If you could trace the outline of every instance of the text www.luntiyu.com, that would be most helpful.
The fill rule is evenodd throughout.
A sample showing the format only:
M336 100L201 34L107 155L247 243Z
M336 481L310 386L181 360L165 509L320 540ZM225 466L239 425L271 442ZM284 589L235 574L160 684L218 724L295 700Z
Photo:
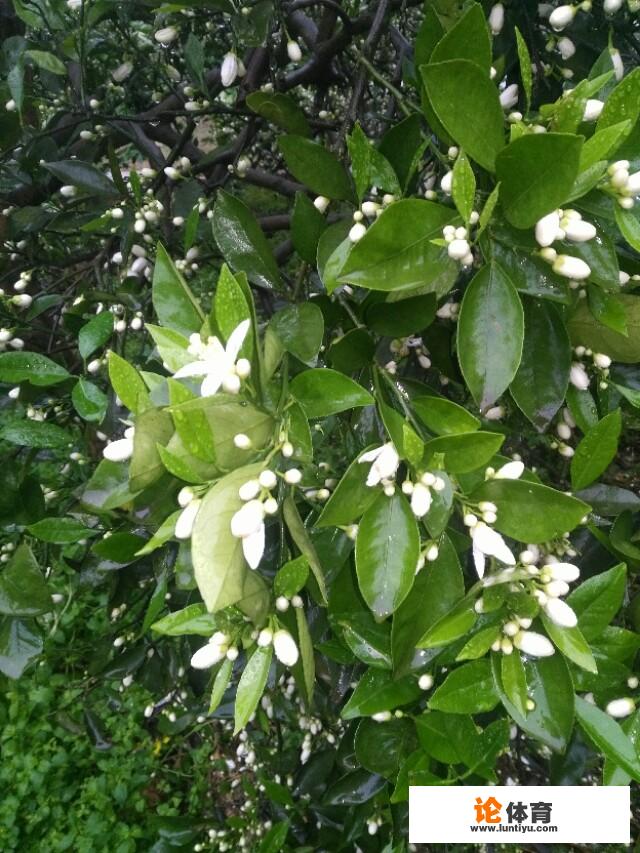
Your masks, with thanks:
M473 832L485 833L486 832L519 832L523 833L530 832L557 832L559 828L555 825L547 825L527 826L514 824L512 825L490 825L486 826L474 825L470 825L470 830Z

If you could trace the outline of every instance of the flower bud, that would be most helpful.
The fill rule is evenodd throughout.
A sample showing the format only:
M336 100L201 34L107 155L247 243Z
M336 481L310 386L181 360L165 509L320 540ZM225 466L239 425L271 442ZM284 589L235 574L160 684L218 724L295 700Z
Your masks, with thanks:
M607 705L605 711L611 716L615 718L623 718L629 716L635 709L635 704L633 698L621 698L610 701Z
M249 501L236 512L232 517L230 526L232 535L237 538L245 538L250 536L258 530L263 523L264 519L264 508L262 502L254 499Z
M575 54L576 50L574 43L568 37L564 37L558 40L557 47L563 60L568 60Z
M273 642L275 654L279 661L286 666L292 667L297 663L299 656L298 648L293 638L289 632L283 629L278 629L273 636Z
M160 44L166 46L172 43L178 36L178 30L172 26L168 26L157 31L154 35L155 40Z
M247 481L239 488L238 493L239 497L244 501L248 501L256 497L260 491L260 483L256 479Z
M518 84L510 84L501 92L499 98L502 109L509 110L518 103Z
M565 233L566 239L572 242L586 242L595 238L597 232L593 224L581 219L573 219L566 222L563 219L562 226Z
M193 489L188 486L184 486L178 494L177 499L179 506L183 508L187 506L194 499L195 495Z
M289 40L287 43L287 53L290 61L295 62L300 62L302 58L302 52L300 47L297 41L293 40Z
M504 7L502 3L495 3L491 9L489 14L488 21L491 31L493 35L499 35L503 28L505 15L504 11Z
M453 239L448 245L447 250L449 257L455 260L460 260L464 259L470 250L469 242L465 239Z
M276 598L275 604L276 608L280 612L285 612L289 609L290 603L288 599L284 596L280 596Z
M507 463L497 470L494 475L494 479L519 479L524 471L524 464L518 460L514 460L514 461Z
M558 234L560 227L560 219L557 209L543 217L536 223L535 230L535 234L536 240L541 247L548 247L558 238Z
M213 666L224 658L226 654L226 646L209 642L204 646L198 649L193 655L190 662L192 667L196 669L207 669Z
M133 438L129 438L125 438L114 441L108 444L103 450L103 457L109 461L116 462L120 462L128 460L133 455Z
M549 17L549 22L552 28L556 31L561 31L572 21L578 9L570 5L563 5L556 8Z
M181 177L179 170L172 166L168 166L163 169L164 174L171 180L176 181Z
M586 371L582 365L576 362L571 365L569 377L571 384L579 390L587 390L590 384L590 380Z
M442 191L447 195L451 195L452 189L452 181L453 173L454 172L450 171L445 174L441 180L440 185Z
M234 436L233 441L235 447L242 450L246 450L251 448L252 444L251 439L245 434L239 433Z
M184 540L189 539L192 533L194 524L200 507L201 499L193 499L183 510L180 514L176 522L174 534L177 539Z
M603 369L608 369L611 365L612 361L610 357L605 354L599 353L595 353L593 357L594 363L598 368Z
M249 360L245 358L240 358L236 363L236 372L237 376L241 379L245 379L249 377L251 373L251 364Z
M604 102L597 99L587 99L583 116L583 121L588 122L594 121L598 119L604 107Z
M270 628L266 628L261 630L258 636L257 641L257 645L260 647L266 647L272 644L273 638L273 633Z
M272 470L266 469L260 473L258 480L260 485L264 488L271 489L275 487L277 483L277 476Z
M330 203L330 199L323 196L319 196L315 198L313 203L316 209L321 213L325 213Z
M122 82L129 77L133 69L133 66L131 62L125 62L120 65L112 72L111 76L114 82L118 83Z
M580 281L587 279L591 274L591 270L587 263L580 258L564 255L558 255L553 263L553 271L562 276L573 280Z
M553 623L561 627L568 628L576 627L578 621L575 613L571 607L564 601L559 598L550 598L543 607L546 614Z
M433 675L426 673L419 677L418 684L419 688L424 691L429 690L433 686L434 680Z
M516 635L514 639L514 646L525 654L534 657L543 657L552 656L555 650L552 644L546 636L531 631L523 630Z
M225 56L221 65L220 78L223 87L228 87L232 85L238 75L239 65L237 55L233 52L228 52Z
M624 0L604 0L603 7L605 14L613 14L618 11L622 7Z
M302 479L302 473L299 469L293 468L287 470L284 475L285 483L292 485L296 485L300 483Z
M356 243L364 237L366 233L366 227L362 222L358 222L351 228L348 235L349 239L352 243Z

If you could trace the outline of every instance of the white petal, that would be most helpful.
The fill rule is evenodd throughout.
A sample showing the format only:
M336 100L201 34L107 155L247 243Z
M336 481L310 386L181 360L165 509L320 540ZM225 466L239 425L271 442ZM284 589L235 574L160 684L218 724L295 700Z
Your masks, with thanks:
M201 384L201 396L206 397L213 396L219 389L223 378L218 374L211 372L206 375Z
M384 448L384 444L383 446L377 447L364 453L359 457L358 461L359 463L372 462L381 454Z
M257 531L242 539L242 544L244 556L251 569L256 569L262 558L265 547L265 527L262 523Z
M397 470L400 460L397 452L393 444L388 443L383 446L382 451L373 465L378 468L381 480L393 477Z
M173 375L174 378L186 378L207 375L209 368L205 361L197 360L198 361L191 362L177 370Z
M190 538L192 533L194 524L200 507L201 499L194 499L182 510L176 522L174 534L176 538L182 540Z
M212 643L208 643L196 651L191 658L191 667L198 669L207 669L214 665L224 657L224 653L221 646Z
M493 556L500 561L508 565L515 565L516 561L514 556L506 544L502 536L490 527L482 522L479 522L471 531L474 546L481 550L486 556Z
M232 535L238 538L248 537L258 531L264 520L264 506L262 502L256 499L250 500L233 515L230 526Z
M483 578L485 571L485 562L486 564L484 553L474 544L472 551L475 566L478 577L481 579Z
M524 471L524 464L520 461L512 461L502 466L495 474L495 479L519 479Z
M112 442L103 449L103 457L109 461L118 462L124 461L130 458L133 453L133 440L129 438L124 438Z
M568 628L575 627L578 621L575 613L567 603L558 598L551 598L544 604L544 610L551 621L558 626Z
M233 331L229 336L225 350L227 356L231 362L235 363L241 348L247 335L250 325L250 320L247 319L241 322Z

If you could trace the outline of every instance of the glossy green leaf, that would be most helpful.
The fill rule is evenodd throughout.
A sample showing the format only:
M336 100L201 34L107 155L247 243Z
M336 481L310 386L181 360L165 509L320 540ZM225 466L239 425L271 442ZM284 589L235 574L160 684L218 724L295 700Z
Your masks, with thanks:
M351 200L353 196L353 190L350 178L344 167L332 152L322 145L297 135L287 135L279 138L278 145L284 157L287 168L295 178L308 187L314 192L331 199Z
M569 373L571 365L571 346L565 326L557 309L550 302L525 299L524 304L524 339L521 362L509 389L513 398L520 409L537 429L541 431L547 427L564 401L569 381Z
M623 307L626 317L627 335L622 334L597 321L585 300L580 300L568 321L568 328L573 344L586 346L597 352L607 353L614 361L625 363L634 363L640 361L640 297L630 294L620 294L615 297Z
M83 359L87 359L90 355L107 343L113 334L114 324L113 314L109 311L104 311L94 316L86 325L81 328L78 337L78 349Z
M75 543L79 540L97 533L75 518L69 517L47 517L27 526L29 533L44 542L59 544Z
M358 455L352 462L327 501L316 524L317 527L332 526L345 526L359 519L362 514L369 508L379 495L378 490L366 485L370 464L358 462L362 453ZM369 447L364 452L373 448Z
M603 785L627 785L632 777L621 768L610 758L606 758L603 769ZM622 722L621 727L624 732L635 747L636 755L640 755L640 709L633 714L633 715Z
M391 720L381 724L369 719L364 719L359 723L355 738L355 750L356 758L362 766L371 771L382 775L388 778L394 777L402 760L416 748L417 744L416 730L413 721L407 718Z
M587 672L595 673L599 670L589 645L578 627L568 628L558 626L542 613L542 620L549 637L565 656Z
M20 677L30 662L40 655L43 649L43 641L41 633L34 621L7 617L0 617L0 671L9 678L16 679Z
M494 479L486 481L473 492L472 497L473 501L492 501L498 506L498 518L494 526L498 531L522 542L535 543L545 542L575 528L589 511L589 506L576 498L540 484L523 480Z
M353 246L339 275L340 281L374 290L392 291L420 287L422 293L444 293L449 290L457 274L457 266L448 256L446 251L430 242L435 238L442 236L442 228L454 218L451 209L432 202L415 199L404 199L388 206L377 220L370 226L362 239Z
M480 428L480 421L466 409L450 400L433 396L417 397L412 402L412 406L420 419L430 430L438 435L454 435L471 432Z
M108 362L109 378L115 392L129 410L135 414L149 406L149 395L145 384L137 370L127 361L112 350L108 356Z
M486 465L499 450L504 441L504 436L498 433L478 431L437 437L425 443L424 451L424 460L427 465L433 459L440 455L444 456L444 467L448 472L457 474L470 472Z
M151 627L153 631L159 634L170 636L195 635L206 637L211 637L217 626L216 619L213 614L207 612L205 603L196 603L188 606L180 610L172 612L155 622Z
M100 423L104 418L108 404L108 398L96 385L81 377L80 377L73 389L71 397L75 410L82 419L88 422L93 422Z
M640 781L640 759L632 742L618 723L610 716L591 703L586 701L580 696L575 697L576 716L581 728L598 751L621 767L636 781Z
M554 751L564 751L569 741L573 727L574 715L574 690L569 671L562 655L556 654L551 657L528 661L525 666L528 695L534 702L534 707L524 716L512 702L503 687L500 669L500 655L493 656L492 667L495 685L504 706L517 725L529 735L545 744Z
M266 647L257 647L249 659L244 669L237 688L235 706L234 735L245 728L256 708L264 691L273 654L273 647L270 645Z
M68 448L72 442L71 436L67 431L53 423L28 420L23 421L13 421L0 429L0 439L17 445L34 448L49 449L59 449Z
M212 223L214 237L219 248L225 259L233 269L245 272L250 282L258 286L268 288L279 288L281 284L280 273L270 245L251 211L241 200L230 194L220 190L216 201Z
M0 614L11 616L36 616L52 610L51 596L44 578L32 551L25 543L17 548L10 561L0 574Z
M528 112L531 102L533 84L532 63L530 53L526 41L517 26L515 32L517 49L519 62L520 74L525 95L526 107L526 111Z
M504 146L504 117L497 90L486 71L474 62L464 59L455 59L424 66L420 69L429 99L439 119L450 134L470 158L489 171L494 171L497 155Z
M456 160L453 168L452 183L452 196L457 209L464 221L468 223L474 207L476 184L475 176L472 168L464 152L460 152Z
M291 238L295 249L304 261L310 264L316 264L319 239L327 226L326 218L316 208L311 200L303 192L296 192L291 221Z
M170 415L165 411L157 409L149 409L142 413L136 418L133 445L133 453L130 464L130 484L133 491L140 491L155 482L165 471L157 449L157 444L166 445L173 434L174 428Z
M285 349L301 361L310 366L315 365L322 342L324 331L324 319L321 311L312 301L303 304L289 306L280 310L272 317L270 324Z
M627 136L632 127L631 121L623 121L599 130L586 140L581 151L580 166L581 172L596 164L597 162L608 159L620 144L622 139Z
M347 138L347 143L352 166L352 173L358 198L362 198L366 191L372 186L389 193L401 195L402 190L395 172L388 160L374 146L367 138L358 122L355 123L352 133Z
M567 601L578 616L578 625L584 636L589 640L599 637L614 617L622 605L626 589L626 565L622 563L608 570L595 575L582 582L569 596Z
M158 244L153 278L152 293L153 304L157 317L162 325L187 337L191 334L199 331L204 320L204 313L162 244Z
M290 387L291 393L300 404L309 418L316 418L323 417L356 407L366 406L373 403L373 398L362 386L342 374L328 368L303 371L296 376L291 383Z
M522 659L518 651L514 650L511 654L499 654L498 656L501 660L501 679L502 687L509 700L517 709L521 715L526 716L527 712L526 704L527 700L527 688L526 675Z
M384 618L395 611L407 595L413 583L419 554L420 539L416 520L405 497L399 491L391 497L381 494L363 516L359 526L355 555L359 587L366 602L377 618Z
M226 657L222 662L215 676L210 697L208 713L213 714L220 704L229 685L233 669L233 662Z
M457 332L458 358L465 381L474 399L482 412L490 407L506 389L514 378L521 360L524 334L524 316L521 300L511 281L499 265L493 263L482 268L476 275L465 292L461 306Z
M247 569L243 554L241 540L232 536L230 526L232 517L243 504L238 495L238 489L245 482L258 476L263 465L255 464L237 469L217 482L204 497L195 521L191 541L192 557L196 581L201 595L209 611L214 612L240 600L244 596Z
M466 635L476 622L477 616L472 603L466 599L462 600L449 609L434 625L430 627L420 639L416 645L420 648L436 648L450 643Z
M616 455L622 426L621 410L617 409L600 420L582 439L578 445L571 461L571 480L574 491L582 489L589 485L605 471Z
M254 91L247 96L246 103L249 109L281 128L290 133L305 136L310 136L310 128L303 111L295 100L285 94L274 92Z
M452 670L447 676L444 681L434 692L428 702L428 708L458 714L471 714L491 711L499 703L499 697L495 689L489 660L482 660L464 664Z
M370 716L377 713L397 708L415 701L421 694L416 678L412 676L398 679L394 679L391 673L384 670L370 668L361 678L351 696L341 712L342 719L347 720L362 716Z
M488 73L491 65L492 55L491 41L484 13L480 3L472 3L438 42L431 53L430 60L433 64L448 60L463 59L469 60L482 68Z
M615 207L615 219L622 235L633 249L640 252L640 221L632 211L624 210L617 205Z
M630 121L632 128L640 116L640 68L634 68L623 78L609 95L598 120L596 128L598 132L624 121ZM624 136L619 140L624 142Z
M101 171L93 165L78 159L70 159L61 161L44 163L43 166L52 174L65 185L72 185L91 195L105 196L112 199L120 195L114 183Z
M0 381L8 383L28 382L34 386L43 387L56 384L68 379L70 375L66 369L40 353L21 351L0 353Z
M578 173L582 138L571 134L546 133L525 135L511 143L501 152L496 162L497 177L501 184L500 197L505 216L516 228L527 228L532 226L543 216L560 206L568 197Z
M283 506L283 516L291 537L298 548L307 560L314 576L323 605L327 603L327 592L323 568L320 562L313 540L303 522L297 507L293 498L289 495L285 499Z
M436 300L433 294L426 294L396 301L378 302L370 306L366 312L366 323L369 329L378 334L393 337L405 337L422 331L432 323L435 317L437 305Z
M223 264L220 273L214 297L213 312L217 328L226 342L232 333L243 321L251 319L251 311L246 299L242 288L227 266ZM250 329L239 353L244 357L251 358L252 350L252 331Z

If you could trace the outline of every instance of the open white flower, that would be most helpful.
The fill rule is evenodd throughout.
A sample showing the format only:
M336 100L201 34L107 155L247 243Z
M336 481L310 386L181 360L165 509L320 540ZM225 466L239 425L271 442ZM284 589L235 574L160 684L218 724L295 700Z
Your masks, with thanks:
M373 449L361 455L358 459L359 463L372 462L366 482L366 486L376 486L384 479L389 479L394 477L400 462L399 456L393 444L389 442L379 447Z
M265 529L264 520L265 512L264 505L260 500L252 499L242 506L233 516L231 520L231 532L234 537L241 539L244 556L251 569L256 569L262 558L265 547Z
M500 534L483 522L479 521L470 530L473 546L473 557L477 573L480 579L484 576L486 557L494 557L505 564L513 567L516 563L516 559Z
M237 371L238 356L247 334L250 326L250 320L244 320L230 334L225 348L217 337L211 335L205 344L198 333L191 335L188 352L197 358L181 368L174 374L174 378L182 378L202 376L201 395L205 397L214 395L221 387L229 393L238 393L240 386L240 377Z
M287 666L292 667L297 663L299 656L298 648L291 634L287 631L283 629L278 629L273 636L273 645L276 656L280 662Z

